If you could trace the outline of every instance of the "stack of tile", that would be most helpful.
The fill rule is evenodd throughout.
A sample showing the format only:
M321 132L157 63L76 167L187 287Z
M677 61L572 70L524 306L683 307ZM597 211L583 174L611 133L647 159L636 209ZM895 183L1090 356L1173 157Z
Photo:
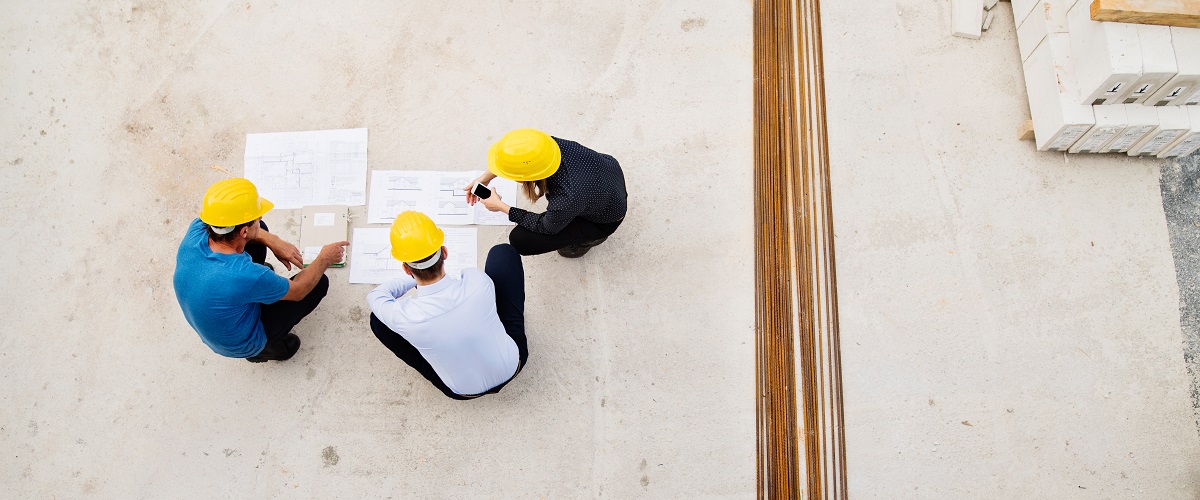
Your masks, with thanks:
M1200 29L1093 21L1089 12L1091 0L1011 0L1022 60L1036 144L1039 151L1065 151L1073 153L1123 153L1133 156L1173 157L1186 155L1200 149Z

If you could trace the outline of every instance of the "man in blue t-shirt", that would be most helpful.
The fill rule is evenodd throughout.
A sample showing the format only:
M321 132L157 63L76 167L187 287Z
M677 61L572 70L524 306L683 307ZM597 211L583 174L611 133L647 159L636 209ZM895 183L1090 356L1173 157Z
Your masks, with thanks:
M176 295L187 321L213 351L227 357L244 358L251 362L290 359L300 347L300 339L290 330L316 308L328 291L328 278L323 274L330 265L341 261L347 241L326 244L313 262L290 280L276 274L265 262L267 248L290 270L292 266L303 267L302 255L297 248L269 232L260 218L274 206L271 202L258 196L257 188L247 179L236 178L217 182L207 190L199 218L191 223L178 251L174 281Z

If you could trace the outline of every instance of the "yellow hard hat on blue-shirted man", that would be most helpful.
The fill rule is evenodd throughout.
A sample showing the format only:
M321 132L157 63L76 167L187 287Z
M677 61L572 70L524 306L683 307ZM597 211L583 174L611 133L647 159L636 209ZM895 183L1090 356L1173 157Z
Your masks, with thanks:
M520 182L544 179L555 173L561 164L561 151L556 141L549 135L538 130L526 128L509 131L489 149L488 158L489 171L498 176Z
M274 207L273 203L259 196L257 189L249 180L242 178L232 178L217 182L210 186L206 192L199 217L206 224L216 227L232 227L252 221L264 215Z
M426 214L416 211L406 211L399 214L393 222L390 233L391 251L393 257L415 269L425 269L436 264L441 257L440 251L445 239L444 233Z

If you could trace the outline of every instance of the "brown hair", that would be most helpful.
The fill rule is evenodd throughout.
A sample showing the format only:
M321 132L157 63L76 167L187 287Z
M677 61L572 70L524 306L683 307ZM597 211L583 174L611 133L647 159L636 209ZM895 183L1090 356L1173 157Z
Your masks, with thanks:
M410 266L406 263L404 264L416 279L424 281L431 281L439 276L442 272L444 268L445 259L443 255L433 266L425 269L417 269ZM417 262L425 262L435 254L429 254L431 255ZM440 247L436 253L441 256L442 251Z
M255 223L260 219L256 219L251 221L235 226L233 230L225 234L219 234L214 231L211 226L206 224L205 227L209 238L216 242L227 243L233 241L238 235L241 229L248 226L253 223Z
M547 183L545 179L540 179L533 181L525 181L521 182L522 191L531 204L536 202L547 193Z

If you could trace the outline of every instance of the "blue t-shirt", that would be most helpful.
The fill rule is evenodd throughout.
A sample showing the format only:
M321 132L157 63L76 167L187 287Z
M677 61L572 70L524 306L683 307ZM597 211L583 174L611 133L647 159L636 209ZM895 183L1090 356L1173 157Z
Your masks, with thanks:
M266 344L266 335L260 319L261 313L260 305L279 301L289 290L289 281L262 265L254 263L247 253L225 254L212 251L204 223L198 218L191 223L178 251L174 279L175 293L187 321L199 334L204 343L220 355L236 358L250 357L259 354Z

